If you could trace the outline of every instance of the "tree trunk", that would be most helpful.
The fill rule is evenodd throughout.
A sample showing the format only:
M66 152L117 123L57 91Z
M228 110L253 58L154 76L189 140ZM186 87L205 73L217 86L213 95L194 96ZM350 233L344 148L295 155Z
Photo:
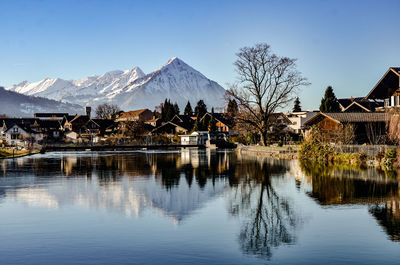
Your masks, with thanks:
M259 132L260 136L260 142L262 146L266 146L267 144L267 140L266 133L262 131Z

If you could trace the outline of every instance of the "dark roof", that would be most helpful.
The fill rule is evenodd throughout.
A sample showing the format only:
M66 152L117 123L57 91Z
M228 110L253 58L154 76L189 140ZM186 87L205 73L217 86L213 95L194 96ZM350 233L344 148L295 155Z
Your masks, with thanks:
M390 67L377 83L371 90L365 98L378 99L384 99L389 97L399 88L400 68L400 67Z
M391 69L399 74L400 74L400 67L390 67Z
M2 126L5 124L7 128L9 128L13 126L14 124L21 125L20 127L22 128L22 126L27 125L31 125L35 123L38 119L34 118L1 118L0 121L0 126Z
M109 119L92 119L92 121L93 121L103 129L106 129L117 125L118 124L113 121L115 120Z
M42 128L54 129L58 129L62 126L61 125L60 121L56 120L38 120L37 122L38 126Z
M7 126L6 132L7 131L9 130L15 125L21 128L26 132L31 133L33 132L32 129L31 129L29 124L25 124L19 123L21 124L15 123L10 126Z
M354 101L343 110L343 112L347 112L349 111L356 110L369 111L374 112L376 108L381 107L383 107L384 103L385 102L372 101L368 100L365 100L361 101ZM355 112L360 112L358 111L352 111Z
M218 121L224 124L229 127L232 127L233 126L232 121L231 121L225 117L225 113L214 113L214 118ZM210 116L211 118L211 113L207 112L201 119L202 120L204 119L206 115Z
M36 113L35 112L34 117L39 118L50 118L54 117L63 118L64 116L68 116L70 114L66 113Z
M189 131L193 129L195 121L189 116L185 115L175 115L171 120L170 122L183 128Z
M190 129L188 129L176 123L172 123L170 120L169 122L165 123L158 127L153 129L151 132L154 133L170 133L174 134L175 130L176 127L179 126L183 128L188 131L192 130Z
M305 125L312 125L316 123L321 120L322 116L333 120L340 123L347 123L370 122L384 122L387 120L386 117L386 113L384 112L344 112L340 113L320 113L315 116L306 122L305 121Z
M362 98L364 97L357 97L355 98L352 97L348 98L343 98L337 99L338 103L344 108L346 108L352 103L355 101L358 102L364 99Z

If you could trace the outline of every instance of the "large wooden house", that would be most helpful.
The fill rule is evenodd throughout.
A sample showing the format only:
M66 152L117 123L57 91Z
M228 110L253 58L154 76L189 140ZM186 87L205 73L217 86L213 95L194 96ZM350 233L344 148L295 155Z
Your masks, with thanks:
M337 113L323 113L321 112L306 122L305 125L309 128L316 125L320 130L326 142L330 142L334 141L341 126L349 124L354 126L355 142L359 144L369 143L376 144L375 142L386 135L386 121L387 117L385 112L374 112L368 113L364 112L360 113L351 112Z

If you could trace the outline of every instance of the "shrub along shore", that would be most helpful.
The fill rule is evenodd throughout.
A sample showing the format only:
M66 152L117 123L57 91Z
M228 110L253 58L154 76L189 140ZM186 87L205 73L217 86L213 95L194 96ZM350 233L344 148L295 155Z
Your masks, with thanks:
M279 147L281 146L238 146L237 152L243 155L252 155L275 158L286 159L298 159L302 162L309 164L315 164L321 166L334 166L357 167L375 166L385 171L393 170L400 166L400 155L396 148L386 148L386 151L375 152L374 155L369 154L369 156L363 152L341 152L339 146L334 146L324 141L319 132L318 129L314 129L309 137L299 145L294 145ZM358 148L362 150L365 148Z

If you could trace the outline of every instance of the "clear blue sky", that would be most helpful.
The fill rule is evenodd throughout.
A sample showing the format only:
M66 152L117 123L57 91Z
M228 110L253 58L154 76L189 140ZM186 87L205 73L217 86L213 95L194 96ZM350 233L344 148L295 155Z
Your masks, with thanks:
M0 1L0 85L6 86L26 80L37 81L46 77L60 77L66 79L73 79L117 69L123 70L138 66L147 73L166 63L169 58L176 56L225 87L236 79L233 64L238 48L261 42L269 43L276 54L298 59L298 69L313 83L299 94L304 108L317 108L326 86L332 85L338 97L364 96L390 66L400 66L400 32L399 27L400 1L233 1L216 0L212 1L94 1L87 0L71 1Z

